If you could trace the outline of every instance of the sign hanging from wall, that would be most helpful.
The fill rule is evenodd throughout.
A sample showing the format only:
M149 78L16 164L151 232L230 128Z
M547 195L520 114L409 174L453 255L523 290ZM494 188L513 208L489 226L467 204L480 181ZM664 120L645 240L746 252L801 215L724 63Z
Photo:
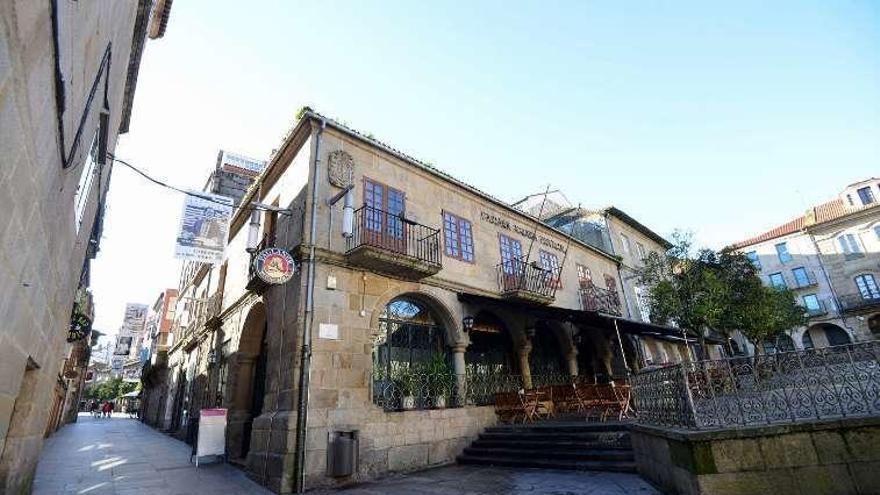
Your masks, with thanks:
M295 271L295 261L288 251L280 248L272 247L263 250L256 254L253 263L254 270L260 279L269 284L277 285L286 283L291 279Z
M176 243L175 257L183 260L212 264L219 264L223 262L227 241L230 221L233 210L233 199L228 197L198 192L193 192L186 196L180 228Z

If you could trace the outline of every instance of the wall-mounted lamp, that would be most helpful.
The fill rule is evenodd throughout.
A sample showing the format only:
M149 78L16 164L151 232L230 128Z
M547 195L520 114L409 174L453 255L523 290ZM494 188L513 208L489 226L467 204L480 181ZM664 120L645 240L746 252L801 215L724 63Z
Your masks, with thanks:
M254 253L260 241L259 237L260 223L260 213L255 209L251 214L251 218L249 224L247 246L246 251L249 253Z
M580 345L583 341L583 335L580 333L573 335L573 340L575 344Z
M212 350L211 352L210 350L207 356L207 361L209 365L213 365L217 363L216 351Z
M536 333L536 331L535 327L528 327L524 330L526 335L529 339L533 339Z
M462 321L463 329L464 333L467 334L473 329L475 318L472 316L465 316Z

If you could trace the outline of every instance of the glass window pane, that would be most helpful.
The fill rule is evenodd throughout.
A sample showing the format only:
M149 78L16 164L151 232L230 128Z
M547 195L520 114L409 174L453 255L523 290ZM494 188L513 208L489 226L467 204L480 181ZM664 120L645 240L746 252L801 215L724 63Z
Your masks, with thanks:
M773 287L782 288L787 287L784 277L781 273L774 273L769 276L770 282Z
M780 243L775 246L777 251L780 262L786 263L792 260L792 257L789 252L787 248L787 243Z

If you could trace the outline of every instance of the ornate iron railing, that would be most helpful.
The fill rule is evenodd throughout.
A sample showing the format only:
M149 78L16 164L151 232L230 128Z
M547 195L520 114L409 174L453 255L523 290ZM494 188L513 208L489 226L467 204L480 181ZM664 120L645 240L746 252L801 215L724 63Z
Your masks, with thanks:
M707 429L785 423L820 419L879 415L880 410L880 342L875 341L802 351L684 363L640 373L632 378L634 405L640 423L690 429Z
M397 369L388 374L383 370L374 374L372 381L372 398L374 403L387 411L395 411L437 409L456 407L493 405L496 393L515 392L525 388L527 384L522 375L505 373L469 373L462 375L451 373L425 373L403 369ZM565 374L531 375L531 388L572 383L573 378Z
M559 285L559 274L558 269L554 270L544 268L535 262L531 263L517 259L513 259L504 261L495 267L500 291L506 293L521 291L527 292L550 298L555 297L555 293Z
M880 295L876 294L869 295L869 297L865 297L861 294L847 294L839 296L840 307L842 311L852 311L871 308L872 307L880 307Z
M618 316L622 315L619 293L615 290L605 289L593 285L579 289L579 292L582 309L586 311L594 311Z
M376 208L365 205L355 211L352 236L347 240L347 251L350 252L362 246L369 246L402 256L439 266L441 265L440 241L440 231L405 218L402 214L395 214Z

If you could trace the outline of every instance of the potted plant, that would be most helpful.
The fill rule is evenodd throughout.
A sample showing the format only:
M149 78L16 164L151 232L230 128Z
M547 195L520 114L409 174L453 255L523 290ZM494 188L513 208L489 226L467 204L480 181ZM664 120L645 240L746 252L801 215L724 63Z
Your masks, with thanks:
M401 394L401 407L405 410L411 410L415 408L415 393L417 386L417 376L413 369L408 366L402 366L395 371L394 380Z
M426 366L426 372L428 376L429 386L429 392L433 399L433 407L441 409L446 407L448 398L451 392L453 383L451 370L445 355L437 353L433 355L431 359Z

